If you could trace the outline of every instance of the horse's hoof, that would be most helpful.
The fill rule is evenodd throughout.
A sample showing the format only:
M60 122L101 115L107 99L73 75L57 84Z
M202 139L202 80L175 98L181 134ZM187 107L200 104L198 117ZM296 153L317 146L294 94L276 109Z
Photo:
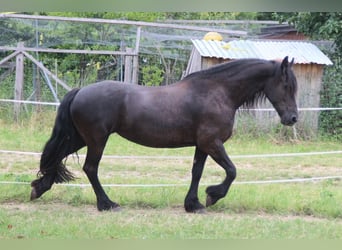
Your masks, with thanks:
M114 202L109 201L111 202L101 204L97 204L98 211L112 211L114 212L121 211L121 209L120 205Z
M31 192L30 200L32 201L33 200L37 199L38 197L37 198L37 193L34 187Z
M205 208L200 208L202 209L197 209L193 211L193 213L198 214L206 214L207 212Z
M115 206L117 207L113 207L109 210L113 212L118 212L122 211L122 208L119 206Z
M206 200L206 207L208 207L214 204L212 197L209 195L207 195Z

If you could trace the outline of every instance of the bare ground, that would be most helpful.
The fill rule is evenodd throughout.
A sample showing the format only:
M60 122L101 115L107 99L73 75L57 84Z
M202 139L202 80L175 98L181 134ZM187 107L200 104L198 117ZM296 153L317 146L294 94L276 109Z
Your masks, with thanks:
M0 204L0 210L6 211L10 213L12 212L31 213L35 212L48 211L52 214L66 210L71 213L80 214L85 214L92 217L100 216L104 213L119 213L131 214L136 216L140 214L145 216L148 215L160 216L167 215L173 217L173 216L177 217L182 216L186 217L191 216L204 216L217 217L228 220L247 218L282 221L292 221L299 220L307 222L328 222L332 219L303 215L288 215L270 214L261 212L253 213L233 213L231 214L223 212L208 211L204 214L189 214L185 212L183 207L181 206L160 209L148 208L139 208L123 207L121 211L117 212L99 212L94 205L90 205L74 206L57 202L40 204L34 203L7 202ZM334 219L334 223L342 224L342 219Z

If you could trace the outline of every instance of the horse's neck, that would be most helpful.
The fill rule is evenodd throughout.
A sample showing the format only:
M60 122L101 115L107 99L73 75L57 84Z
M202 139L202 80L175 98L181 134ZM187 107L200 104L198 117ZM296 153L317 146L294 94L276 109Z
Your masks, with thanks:
M229 91L230 93L230 97L235 104L236 108L238 108L248 102L253 102L253 100L256 96L256 94L263 91L265 86L265 84L269 79L268 77L260 78L256 80L252 77L241 80L233 81L230 86L231 86Z

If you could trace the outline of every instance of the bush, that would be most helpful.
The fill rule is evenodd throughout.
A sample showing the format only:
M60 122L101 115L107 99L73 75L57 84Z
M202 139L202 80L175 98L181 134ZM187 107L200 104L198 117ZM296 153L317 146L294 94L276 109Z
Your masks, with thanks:
M164 71L155 65L149 65L147 66L142 67L142 81L143 85L150 86L158 86L162 84Z
M341 58L333 58L334 65L326 68L324 73L321 94L321 107L335 107L342 108L342 62ZM320 129L322 134L336 137L336 139L342 139L342 110L333 110L331 111L325 111L320 113L319 121L320 123Z

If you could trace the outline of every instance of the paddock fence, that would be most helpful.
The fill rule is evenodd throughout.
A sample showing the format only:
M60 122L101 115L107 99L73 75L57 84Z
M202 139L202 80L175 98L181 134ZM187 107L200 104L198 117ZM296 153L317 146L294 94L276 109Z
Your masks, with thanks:
M335 175L333 176L319 176L303 178L276 179L270 180L237 181L233 184L242 185L247 185L254 184L252 185L273 184L293 183L314 182L329 180L342 180L342 175ZM291 153L256 154L244 155L232 155L229 157L233 159L268 158L301 157L307 157L321 155L323 156L330 155L342 154L342 150L336 150L334 151L317 151L313 152ZM164 160L177 160L181 159L190 160L194 157L190 156L144 156L122 155L103 155L102 160L111 159L119 159L142 160L149 160L153 159ZM119 187L142 188L152 188L175 187L181 187L188 186L190 183L160 183L138 184L119 184L111 183L109 184L103 184L104 187ZM0 149L0 154L21 155L36 157L40 157L41 153L35 152L4 150ZM89 183L62 183L57 185L83 188L92 186ZM0 181L0 185L30 185L30 182L16 181ZM213 183L200 183L200 185L205 186L213 185ZM85 159L85 155L81 154L77 156Z

